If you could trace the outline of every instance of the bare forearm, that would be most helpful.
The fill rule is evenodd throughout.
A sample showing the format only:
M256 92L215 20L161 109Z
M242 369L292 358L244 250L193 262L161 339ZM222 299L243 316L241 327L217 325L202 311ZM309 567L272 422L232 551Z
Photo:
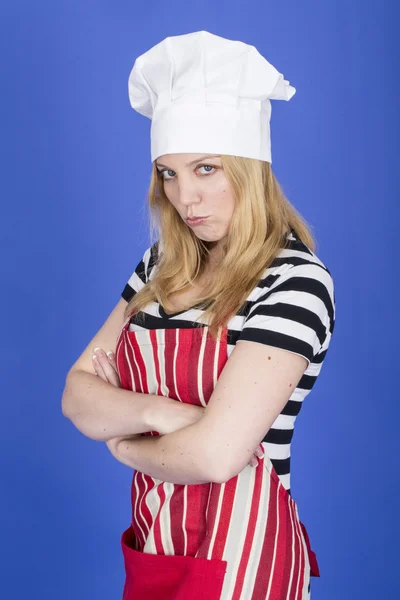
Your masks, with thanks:
M177 484L190 484L194 485L216 481L211 473L211 465L206 465L207 461L201 452L201 433L196 423L162 436L145 437L132 440L121 440L117 447L118 460L129 467L160 480Z
M69 418L77 429L86 436L97 441L106 441L114 437L156 430L153 425L154 417L154 403L157 402L157 410L160 415L167 411L171 413L179 410L178 403L167 397L144 394L116 387L98 377L84 371L76 371L68 374L62 400L62 410L64 415Z

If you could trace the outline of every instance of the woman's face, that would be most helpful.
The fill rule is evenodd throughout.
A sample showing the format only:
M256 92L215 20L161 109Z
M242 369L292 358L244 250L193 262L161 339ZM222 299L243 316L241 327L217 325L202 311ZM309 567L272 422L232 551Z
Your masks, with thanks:
M229 183L225 176L220 156L188 153L168 154L157 157L156 166L163 179L165 194L182 218L200 240L211 242L217 242L227 235L234 209L234 197ZM199 217L208 216L206 220L198 224L190 225L185 221L189 217Z

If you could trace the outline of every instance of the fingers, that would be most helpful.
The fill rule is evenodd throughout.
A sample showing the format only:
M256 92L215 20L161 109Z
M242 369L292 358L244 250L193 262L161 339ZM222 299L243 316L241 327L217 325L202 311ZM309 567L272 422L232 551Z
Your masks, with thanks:
M264 453L263 449L261 445L259 445L254 452L252 457L250 461L249 460L249 465L253 466L257 466L258 464L258 458L262 458L264 457Z
M104 371L101 363L96 355L93 355L92 359L95 372L95 374L105 381L108 381L106 375Z
M257 457L262 458L264 457L264 452L262 448L263 447L258 446L254 453Z
M112 352L109 356L100 348L95 348L94 351L95 352L92 358L96 374L104 380L117 387L121 387L119 377L115 360L115 357Z
M109 362L112 366L117 373L117 367L114 353L110 351L108 351L107 354Z

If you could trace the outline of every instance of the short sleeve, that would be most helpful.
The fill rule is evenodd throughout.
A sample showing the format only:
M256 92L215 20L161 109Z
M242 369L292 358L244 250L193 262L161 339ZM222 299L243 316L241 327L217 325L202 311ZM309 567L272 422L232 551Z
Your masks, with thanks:
M335 311L334 286L332 277L328 269L321 263L307 263L292 266L278 277L270 287L266 287L267 278L262 286L263 279L255 290L257 297L251 306L237 341L242 340L253 341L281 348L302 356L310 363L313 359L322 349L326 350L334 327Z
M121 294L122 299L123 297L128 303L140 289L145 286L149 279L153 267L157 259L158 251L158 241L150 247L146 249L142 258L131 275L124 288Z

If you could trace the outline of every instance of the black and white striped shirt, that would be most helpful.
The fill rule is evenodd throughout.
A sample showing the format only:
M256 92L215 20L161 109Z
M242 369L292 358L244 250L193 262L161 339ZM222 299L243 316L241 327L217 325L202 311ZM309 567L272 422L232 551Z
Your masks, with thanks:
M285 245L276 256L271 266L265 269L262 277L238 313L227 322L227 347L229 356L238 340L249 340L281 348L303 356L309 364L286 405L262 440L263 445L285 489L290 493L290 467L291 443L296 418L300 411L304 398L309 394L319 374L329 346L335 323L335 301L333 280L329 270L323 263L297 236L292 228ZM194 322L207 324L200 318L204 311L195 305L191 308L168 315L159 303L152 302L144 308L144 324L138 326L133 315L129 327L130 332L146 329L193 328ZM155 275L153 268L157 259L158 241L147 250L126 284L121 295L127 302Z

